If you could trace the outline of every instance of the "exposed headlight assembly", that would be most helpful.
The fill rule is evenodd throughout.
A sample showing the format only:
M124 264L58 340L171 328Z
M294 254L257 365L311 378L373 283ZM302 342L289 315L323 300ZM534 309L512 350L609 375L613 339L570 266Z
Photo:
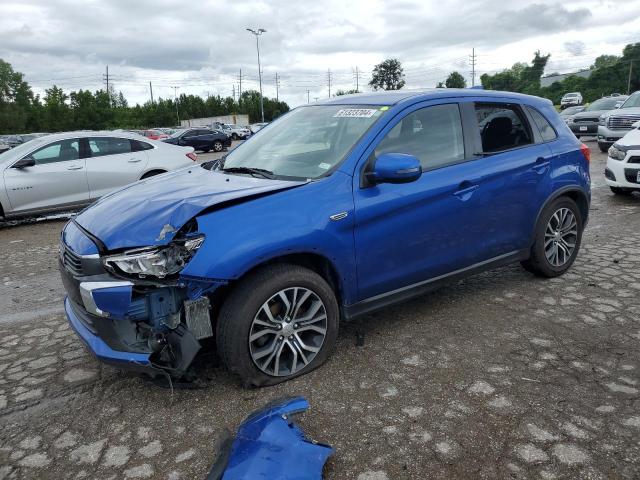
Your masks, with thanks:
M204 236L200 235L174 241L165 247L147 247L126 251L120 254L104 257L103 262L108 270L135 276L139 278L153 277L161 279L178 273L183 269L204 241Z

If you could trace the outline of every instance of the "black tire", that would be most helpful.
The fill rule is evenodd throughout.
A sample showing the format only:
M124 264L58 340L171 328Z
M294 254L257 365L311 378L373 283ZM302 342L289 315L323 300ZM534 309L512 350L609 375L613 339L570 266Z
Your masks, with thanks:
M616 195L619 195L628 196L632 194L632 190L620 187L615 187L611 186L610 188L612 192Z
M163 173L166 173L166 171L160 170L154 170L146 173L141 177L141 181L143 179L149 178Z
M600 142L598 142L598 146L601 152L606 154L610 146L609 144L605 144Z
M239 376L244 387L255 387L273 385L306 374L324 363L330 354L337 340L339 321L339 308L334 292L326 281L314 271L295 265L282 264L264 267L242 279L225 301L218 317L216 328L216 338L218 353L225 366L233 373ZM324 304L327 319L326 324L326 334L320 349L309 363L292 374L284 376L273 376L266 373L257 366L251 356L249 336L254 319L265 302L281 290L294 287L302 287L313 291Z
M232 140L237 141L238 139L238 135L235 133L233 133L232 136Z
M565 273L573 264L580 248L584 225L582 215L575 201L568 197L563 196L556 199L546 206L541 213L535 229L535 239L532 248L530 258L520 263L526 270L540 277L551 278L559 276ZM553 265L547 258L545 254L545 232L552 216L561 208L568 208L576 219L577 233L575 241L575 247L572 253L564 264L557 266Z
M207 153L211 150L209 149L202 149L201 152L203 153Z
M213 143L213 150L216 152L222 152L224 147L221 141L217 140Z

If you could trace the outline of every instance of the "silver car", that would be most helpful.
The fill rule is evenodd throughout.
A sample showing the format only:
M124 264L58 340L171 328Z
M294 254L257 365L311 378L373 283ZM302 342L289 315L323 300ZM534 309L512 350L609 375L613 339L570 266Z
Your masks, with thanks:
M146 139L137 135L123 132L90 132L85 131L54 134L32 140L0 154L0 218L39 214L53 211L72 210L85 206L117 188L148 177L193 164L197 158L192 147L181 147Z

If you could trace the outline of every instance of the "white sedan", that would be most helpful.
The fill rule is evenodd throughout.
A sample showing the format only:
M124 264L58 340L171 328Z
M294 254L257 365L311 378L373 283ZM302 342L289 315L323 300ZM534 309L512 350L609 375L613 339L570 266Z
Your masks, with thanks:
M620 195L628 195L635 191L640 191L640 122L636 122L633 126L633 129L622 138L615 142L613 146L609 148L605 172L606 183L609 185L613 193Z
M0 218L32 215L61 210L74 210L87 205L117 188L141 179L194 164L197 158L193 149L150 140L135 134L120 132L90 132L84 131L54 134L38 138L0 154Z

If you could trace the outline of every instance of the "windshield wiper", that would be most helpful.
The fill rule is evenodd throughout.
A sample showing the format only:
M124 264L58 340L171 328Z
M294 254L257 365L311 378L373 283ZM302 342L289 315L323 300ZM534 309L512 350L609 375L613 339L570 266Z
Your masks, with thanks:
M253 175L259 175L264 178L271 179L275 178L274 173L268 170L259 168L247 167L229 167L221 169L223 172L234 173L238 173L242 174L243 173Z

